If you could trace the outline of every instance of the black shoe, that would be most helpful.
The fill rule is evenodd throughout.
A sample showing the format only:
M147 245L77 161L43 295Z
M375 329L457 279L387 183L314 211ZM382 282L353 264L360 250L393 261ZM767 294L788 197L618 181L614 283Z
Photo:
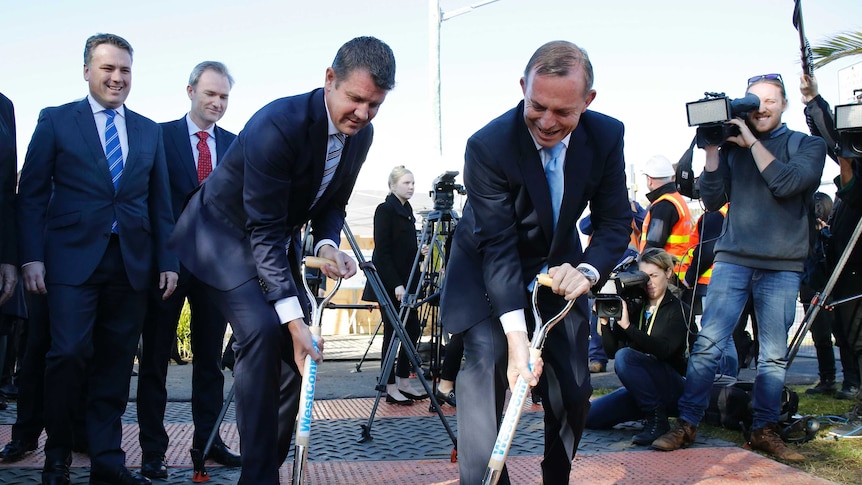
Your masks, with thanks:
M37 446L37 442L35 441L29 442L17 439L13 439L0 450L0 458L5 462L15 462L21 459L29 452L36 450Z
M439 390L436 391L435 396L439 403L444 403L448 404L453 407L456 407L456 397L455 390L453 389L448 392L444 394L444 393Z
M70 485L70 476L69 469L71 462L71 455L69 458L65 460L58 460L50 461L46 460L42 473L42 485Z
M387 393L386 396L386 403L390 404L394 404L408 406L406 405L411 405L415 402L413 400L408 398L403 400L399 400L393 397Z
M91 468L90 485L151 485L152 481L140 474L132 472L125 467L121 467L113 471L99 471Z
M223 442L218 443L213 443L206 458L210 459L226 467L232 468L241 467L241 456L232 452Z
M169 475L166 461L164 455L157 453L144 453L142 459L141 474L147 478L156 479L167 479Z
M428 394L424 392L420 395L411 393L411 392L399 389L399 392L408 398L412 399L413 400L423 400L428 398Z
M187 365L189 362L185 360L177 354L172 357L172 359L175 363L177 365Z
M858 398L859 392L859 388L851 385L852 386L846 387L842 386L841 390L835 393L834 398L841 400L854 400Z
M816 385L812 387L805 390L805 393L811 395L833 395L836 391L836 384L834 379L821 379Z
M645 446L649 446L657 439L669 431L670 427L666 411L662 408L661 407L648 414L643 430L632 438L632 443L638 445Z

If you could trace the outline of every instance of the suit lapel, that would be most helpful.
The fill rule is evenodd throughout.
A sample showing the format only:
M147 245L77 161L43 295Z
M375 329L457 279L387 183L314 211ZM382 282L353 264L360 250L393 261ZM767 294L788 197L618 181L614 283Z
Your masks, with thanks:
M125 107L126 123L126 128L128 144L128 149L129 153L124 157L123 176L121 177L117 191L119 192L125 184L126 177L125 175L131 173L134 168L139 149L137 148L141 146L140 119L138 115Z
M107 163L107 159L103 149L93 113L88 100L85 98L76 107L76 117L79 128L82 134L82 139L91 155L89 158L93 161L95 170L103 180L103 183L109 186L112 193L114 189L109 168Z
M520 159L518 163L524 180L524 184L536 211L539 221L548 241L552 239L554 233L553 220L553 212L549 187L539 152L529 132L523 119L523 101L516 112L516 123L519 142Z
M174 145L174 149L179 155L181 171L187 182L187 187L196 187L198 184L197 171L196 169L189 131L188 122L184 116L182 119L177 122L170 125L169 135Z

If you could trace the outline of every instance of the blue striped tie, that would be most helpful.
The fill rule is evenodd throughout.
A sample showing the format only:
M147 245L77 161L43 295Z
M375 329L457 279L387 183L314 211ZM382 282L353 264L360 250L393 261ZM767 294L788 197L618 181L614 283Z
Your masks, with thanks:
M561 141L555 146L551 148L542 148L549 155L549 160L545 168L545 173L550 189L554 226L556 226L558 219L564 191L563 162L561 155L564 145Z
M116 193L122 175L123 167L123 157L118 132L114 123L115 111L111 109L103 110L107 117L105 128L105 152L110 173L115 191ZM112 232L117 234L117 221L112 222Z
M330 183L338 166L346 137L343 133L338 133L329 136L327 155L321 184L313 202L311 207L314 207Z

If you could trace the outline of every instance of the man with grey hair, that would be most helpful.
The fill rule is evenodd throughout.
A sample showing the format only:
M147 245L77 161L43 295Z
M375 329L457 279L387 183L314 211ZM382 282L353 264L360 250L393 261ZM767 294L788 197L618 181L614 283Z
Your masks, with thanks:
M542 469L543 483L569 483L570 466L583 431L591 392L588 364L589 312L586 296L591 287L608 275L629 243L632 217L626 190L623 151L623 125L619 121L587 109L594 98L592 67L584 50L569 42L555 41L540 47L529 61L520 82L525 97L519 105L489 123L467 141L464 174L470 196L455 233L441 303L441 320L448 333L463 333L465 363L456 380L458 400L458 456L461 484L481 483L491 455L501 417L507 381L512 388L519 376L538 388L545 410L545 451ZM553 328L546 339L543 356L530 367L528 363L528 332L536 325L528 308L528 287L537 273L550 273L554 295L543 294L538 306L545 318L559 311L565 300L578 300L565 319ZM589 202L594 232L589 246L583 251L575 224ZM510 483L504 468L499 483Z
M163 424L167 400L166 381L168 364L175 345L177 326L184 303L188 298L190 309L191 350L194 356L192 379L192 413L194 424L193 448L203 450L217 421L224 395L224 377L221 364L221 356L226 320L208 298L200 281L181 267L177 290L165 301L154 291L151 295L142 335L142 348L137 391L137 409L140 432L139 436L142 452L142 474L150 478L166 479L169 475L165 458L168 445L168 436ZM217 167L236 135L216 125L226 112L230 92L234 82L226 66L220 62L206 61L194 66L186 90L191 103L191 110L180 119L161 124L170 182L174 216L178 218L190 193ZM217 434L207 457L225 466L240 467L240 457L226 446Z

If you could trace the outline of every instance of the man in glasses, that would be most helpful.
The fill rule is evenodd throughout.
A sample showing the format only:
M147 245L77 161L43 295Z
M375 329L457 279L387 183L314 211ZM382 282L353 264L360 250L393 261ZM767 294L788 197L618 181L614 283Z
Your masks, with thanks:
M787 106L785 87L779 74L767 74L749 78L747 91L760 97L760 106L743 118L726 122L738 128L739 133L728 137L722 145L705 147L705 168L699 179L701 197L708 211L717 211L726 203L731 202L726 218L725 232L715 245L715 263L702 319L702 328L693 347L687 369L685 390L679 402L680 416L668 432L653 442L652 447L663 452L691 445L696 436L696 428L705 413L719 359L750 295L758 320L759 355L752 400L753 419L749 446L788 461L804 461L804 456L786 446L780 437L778 426L786 367L787 332L795 318L795 302L809 245L809 213L812 197L820 182L826 154L826 145L822 139L789 130L780 119Z

